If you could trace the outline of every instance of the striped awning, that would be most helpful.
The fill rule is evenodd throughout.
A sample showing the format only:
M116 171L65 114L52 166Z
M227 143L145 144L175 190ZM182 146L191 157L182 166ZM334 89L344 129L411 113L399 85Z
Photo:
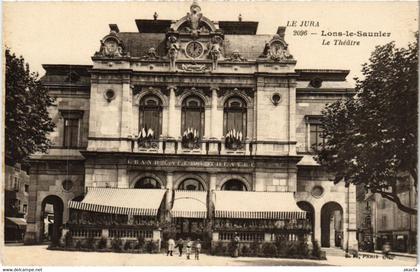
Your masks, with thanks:
M174 203L171 212L172 217L181 218L207 218L207 191L196 191L176 190L174 196Z
M215 215L216 218L231 218L254 219L306 219L306 212L300 209L297 205L292 192L259 192L237 191L214 191Z
M8 227L12 227L18 229L26 229L27 224L26 219L22 218L10 217L6 217L5 226Z
M158 189L133 189L111 188L103 188L89 187L86 195L81 202L73 201L69 201L68 204L69 208L94 212L114 214L152 216L156 216L157 214L166 190Z

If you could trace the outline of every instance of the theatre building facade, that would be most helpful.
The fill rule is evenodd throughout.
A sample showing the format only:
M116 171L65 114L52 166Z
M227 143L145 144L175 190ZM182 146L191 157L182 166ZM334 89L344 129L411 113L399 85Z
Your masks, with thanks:
M45 208L48 203L55 208L51 238L56 240L69 230L74 238L94 237L133 239L139 236L160 242L170 236L208 239L212 241L230 241L236 231L242 242L288 240L318 240L323 247L356 247L355 189L333 184L312 157L312 146L322 143L319 116L325 104L352 94L353 90L346 80L347 70L331 70L295 69L296 62L285 41L285 28L281 27L267 35L257 34L257 22L241 21L213 21L205 17L197 4L193 3L188 14L179 20L135 20L139 32L120 32L117 25L110 24L110 33L101 40L98 51L92 57L93 65L44 65L47 74L41 80L56 101L49 111L57 127L50 137L54 145L47 154L35 154L31 159L28 222L25 243L39 243L43 240Z

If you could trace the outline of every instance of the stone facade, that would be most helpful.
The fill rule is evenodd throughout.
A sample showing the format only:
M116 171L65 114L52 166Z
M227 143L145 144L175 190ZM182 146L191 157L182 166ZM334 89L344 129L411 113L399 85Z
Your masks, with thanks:
M331 241L330 220L334 221L333 227L339 237L338 246L355 247L355 189L332 184L311 157L310 126L309 119L320 115L320 111L325 104L353 93L347 80L348 70L295 70L296 61L290 53L284 38L285 28L279 27L277 33L266 35L256 34L257 22L214 22L202 15L199 6L192 4L194 11L177 21L161 20L136 20L140 33L119 32L117 25L110 25L111 32L103 38L98 52L93 55L93 66L45 65L46 73L43 80L53 96L57 97L57 102L51 113L58 126L51 136L55 145L47 155L35 155L32 160L30 200L32 204L27 242L39 242L41 225L39 221L45 196L54 195L56 207L63 206L63 223L67 218L67 201L84 194L84 187L134 188L144 177L152 180L161 188L176 190L184 180L194 180L206 191L224 190L232 181L243 190L294 192L296 201L314 209L314 238L321 241L323 231ZM63 123L77 118L77 146L65 146ZM70 190L63 190L62 182L69 179L74 183ZM234 137L237 146L228 145L228 137ZM166 209L171 207L171 194L167 194ZM194 140L186 140L190 127ZM147 115L146 109L154 110L153 116ZM155 128L150 135L146 126ZM156 122L145 121L147 116ZM321 216L323 207L327 215ZM154 100L147 105L148 98ZM239 35L235 29L242 29Z

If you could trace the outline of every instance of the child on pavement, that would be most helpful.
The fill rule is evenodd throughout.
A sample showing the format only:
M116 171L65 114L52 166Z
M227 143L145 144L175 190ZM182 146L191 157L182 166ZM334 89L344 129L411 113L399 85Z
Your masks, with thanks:
M186 251L187 259L190 259L191 252L192 246L192 240L191 242L190 238L187 239L186 247Z
M195 245L195 259L198 260L199 260L199 257L201 249L201 243L200 239L197 239Z

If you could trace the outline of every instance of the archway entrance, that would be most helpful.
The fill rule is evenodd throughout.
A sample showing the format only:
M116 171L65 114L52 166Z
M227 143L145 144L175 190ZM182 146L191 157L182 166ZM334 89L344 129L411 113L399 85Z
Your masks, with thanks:
M162 186L161 185L157 180L151 177L144 177L136 182L134 186L135 189L161 189Z
M237 179L232 179L227 181L222 185L221 190L234 191L247 191L247 188L245 184L241 181Z
M309 202L305 201L298 201L297 204L299 208L307 212L306 219L310 222L311 230L312 235L311 236L312 241L313 241L315 236L314 231L315 230L314 225L315 220L314 219L315 212L314 211L314 207Z
M333 202L325 203L321 209L321 247L343 247L343 210L340 204Z
M41 241L50 241L54 244L58 243L61 235L61 229L63 222L63 214L64 204L61 198L54 195L50 195L45 198L42 202L41 211L41 221L42 231L41 233L42 237Z

